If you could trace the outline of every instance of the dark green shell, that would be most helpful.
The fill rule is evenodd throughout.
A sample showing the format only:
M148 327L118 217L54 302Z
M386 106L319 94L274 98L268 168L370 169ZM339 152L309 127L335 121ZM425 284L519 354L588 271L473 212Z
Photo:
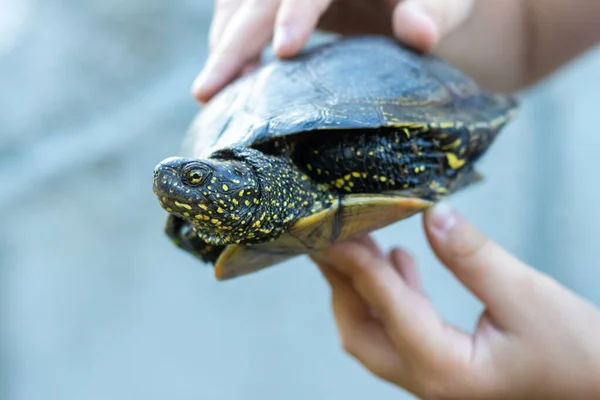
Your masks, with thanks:
M423 55L403 46L393 39L376 36L361 36L344 38L306 51L293 59L270 62L222 90L196 118L184 143L184 151L188 156L207 157L215 150L233 145L246 146L260 143L273 137L322 130L391 127L428 127L439 130L458 128L467 129L477 138L479 130L499 129L512 118L517 106L513 97L482 90L473 80L451 65L431 55Z

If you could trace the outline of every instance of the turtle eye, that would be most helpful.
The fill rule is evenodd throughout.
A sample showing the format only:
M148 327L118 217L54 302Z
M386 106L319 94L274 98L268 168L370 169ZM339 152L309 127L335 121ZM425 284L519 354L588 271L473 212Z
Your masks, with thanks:
M188 184L195 186L199 185L205 180L207 173L203 170L199 168L193 168L186 172L186 173L185 177Z

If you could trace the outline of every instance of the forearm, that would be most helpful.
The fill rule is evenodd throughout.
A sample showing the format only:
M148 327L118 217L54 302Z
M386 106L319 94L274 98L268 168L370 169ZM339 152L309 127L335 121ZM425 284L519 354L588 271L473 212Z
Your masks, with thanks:
M435 52L450 60L474 76L478 81L489 89L503 91L519 91L537 82L589 49L600 39L600 0L476 0L473 12L465 24L442 41Z

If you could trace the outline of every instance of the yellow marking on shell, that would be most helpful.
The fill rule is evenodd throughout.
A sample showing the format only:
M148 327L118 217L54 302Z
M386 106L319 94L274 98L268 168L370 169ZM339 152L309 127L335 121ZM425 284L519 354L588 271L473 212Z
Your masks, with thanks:
M353 172L351 173L352 177L358 178L360 177L360 173L358 172Z
M466 160L463 159L459 159L455 154L451 153L446 153L446 156L449 166L454 169L457 169L461 167L465 164Z
M166 209L167 212L172 212L173 211L172 208L168 207Z
M387 180L388 179L384 176L382 176L378 179L382 182L386 182Z
M348 174L344 176L345 181L346 180L350 180L351 178L351 174Z
M210 217L206 215L203 217L205 221L209 221L210 219Z
M259 204L260 203L258 199L254 198L253 201L254 204Z
M322 170L319 168L317 168L317 174L320 175L322 174Z
M200 220L201 220L205 217L204 216L200 214L196 214L198 215L195 215L195 219Z
M256 221L253 225L253 227L259 227L261 226L261 222L260 221Z
M247 200L245 200L244 203L247 207L248 206L250 205L250 202Z
M198 206L204 210L207 210L208 208L207 206L201 203L199 203Z
M429 186L430 188L431 189L438 193L448 193L448 189L440 185L440 183L436 181L432 181Z
M242 190L244 189L240 190L239 195L241 198L244 194L244 190Z
M369 152L368 155L370 156L374 156L374 152Z
M447 150L456 148L462 144L462 140L459 138L456 139L456 140L451 143L448 144L441 147L443 150Z
M222 188L224 191L228 191L229 189L229 188L225 183L224 185L223 183Z
M339 180L338 178L335 182L336 187L340 188L344 186L344 180L340 178Z
M175 205L181 208L187 209L188 210L192 210L192 207L190 205L178 202L179 201L175 201Z
M312 172L313 168L311 164L307 164L307 168L310 172L311 170Z
M233 179L232 182L236 184L239 184L241 182L237 179Z
M219 225L222 223L217 219L214 218L210 220L212 224Z
M240 203L236 200L238 199L233 198L232 201L235 205L237 205Z
M218 213L222 213L225 211L220 207L218 207L217 210Z
M360 155L362 154L360 150L358 150L357 152L356 150L356 155L358 156L362 156Z
M451 122L443 122L439 125L441 129L444 129L451 128L455 127L455 123Z
M364 172L362 174L361 172L361 176L363 179L367 178L367 174L368 173Z

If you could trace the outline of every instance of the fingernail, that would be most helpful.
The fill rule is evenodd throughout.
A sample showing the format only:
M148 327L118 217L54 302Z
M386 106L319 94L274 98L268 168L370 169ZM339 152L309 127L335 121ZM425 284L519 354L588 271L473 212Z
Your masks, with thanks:
M205 67L195 79L192 85L192 94L196 95L206 88L207 84L209 84L212 78L213 74L209 66L205 66Z
M441 234L445 234L449 231L455 226L458 221L457 215L452 207L447 203L447 202L443 201L436 204L430 211L431 218L430 221L432 227L437 233Z
M289 32L287 28L285 27L279 27L276 31L273 40L273 47L275 51L275 52L279 52L289 41Z

